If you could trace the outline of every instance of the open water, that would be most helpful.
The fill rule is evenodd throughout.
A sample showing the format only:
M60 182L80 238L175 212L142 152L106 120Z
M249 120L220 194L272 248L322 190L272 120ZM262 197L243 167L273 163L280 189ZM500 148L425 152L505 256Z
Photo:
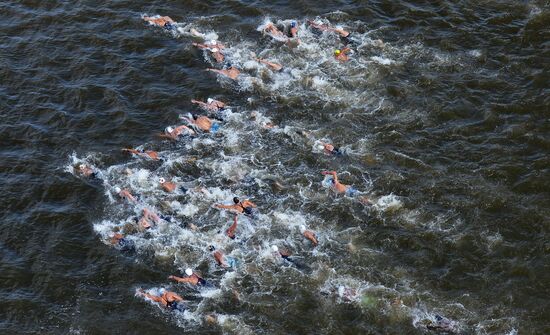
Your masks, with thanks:
M443 317L449 334L550 334L550 4L546 1L59 1L20 0L0 2L0 334L432 334L444 332L428 329ZM230 104L217 133L182 137L175 143L157 137L167 127L181 124L179 117L189 112L206 114L189 101L212 97ZM207 53L193 48L192 28L225 43L227 60L243 71L236 83L204 70L218 66ZM211 206L216 203L230 203L233 196L252 199L259 207L254 219L241 215L235 241L223 235L234 216ZM186 312L170 312L135 294L141 288L153 292L162 287L180 294L188 302ZM319 33L306 24L307 18L351 30L351 61L335 62L332 51L345 46L335 33ZM323 170L336 170L342 183L354 186L370 203L335 194L323 186ZM285 30L297 20L300 43L284 43L261 33L268 21ZM188 266L198 271L214 285L201 289L168 281L168 275L181 275ZM137 229L134 221L145 207L167 218L146 232ZM212 244L239 262L234 269L220 269L207 249ZM177 22L175 32L144 23L142 15L168 15ZM128 147L159 151L162 161L143 159L120 151ZM122 231L136 248L128 252L111 245L109 235ZM285 71L275 73L252 59L251 52L284 65ZM140 196L136 206L119 199L113 191L118 185ZM344 154L330 157L318 149L319 141L334 143ZM73 169L80 164L89 164L97 174L96 179L82 178ZM315 232L320 244L315 248L301 236L300 224ZM161 177L178 182L178 191L167 194L158 186ZM273 256L271 244L291 252L292 263Z

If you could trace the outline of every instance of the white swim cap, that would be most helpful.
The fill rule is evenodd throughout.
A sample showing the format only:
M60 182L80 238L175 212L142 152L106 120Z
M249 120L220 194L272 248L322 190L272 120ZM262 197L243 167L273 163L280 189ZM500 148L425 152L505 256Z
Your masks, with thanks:
M299 229L300 227L300 232L303 232L301 233L305 232L306 228L304 225L300 225Z
M320 144L318 146L317 144L317 149L320 150L324 150L324 146Z
M215 39L211 39L213 40L210 40L210 44L215 45L217 44L217 41Z
M219 49L218 48L215 48L211 49L211 53L212 51L214 53L219 51Z
M159 183L163 184L164 182L165 184L165 180L162 176L159 180Z
M185 273L189 276L191 276L193 273L192 269L188 268L185 270Z
M213 99L212 98L208 98L207 100L207 104L208 102L209 104L213 102Z
M160 288L158 291L161 295L165 293L166 290L164 288Z
M79 167L79 169L84 169L85 167L85 165L84 164L80 164Z
M115 193L117 193L117 194L121 192L121 191L120 187L116 186L114 189Z
M279 249L278 248L275 244L274 246L273 244L272 249L274 252L278 252Z
M170 126L169 126L164 130L168 133L170 133L175 129L173 128Z

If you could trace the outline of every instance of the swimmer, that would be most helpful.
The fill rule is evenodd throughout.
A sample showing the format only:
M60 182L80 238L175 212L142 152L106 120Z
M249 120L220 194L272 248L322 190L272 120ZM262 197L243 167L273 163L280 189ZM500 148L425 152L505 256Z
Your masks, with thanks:
M136 199L128 190L124 189L120 189L120 187L115 187L114 190L115 193L121 198L133 203L137 203L137 201Z
M334 51L334 55L335 59L341 62L345 62L349 60L349 56L348 55L351 51L352 50L348 47L345 48L340 50L341 49L337 49Z
M213 123L215 122L206 116L197 116L189 113L188 116L186 116L180 117L184 120L185 120L191 124L195 128L205 132L206 132L216 133L220 126L219 123Z
M208 250L212 252L212 254L218 265L225 268L234 267L236 266L236 261L234 258L224 255L221 251L217 250L216 249L213 245L209 246Z
M76 167L74 167L74 171L84 177L86 177L95 178L97 174L94 172L92 168L84 164L80 164Z
M338 296L342 298L347 301L351 302L357 299L358 295L358 294L357 290L349 287L343 286L339 286L337 290L338 294Z
M349 37L351 33L341 28L337 28L329 27L331 26L325 24L317 23L311 20L307 20L308 24L312 27L321 31L327 31L334 32L341 36L342 38L349 39Z
M252 120L253 120L257 123L264 129L271 129L279 127L269 119L269 118L261 116L256 111L252 111L250 115Z
M221 110L225 108L227 106L224 102L210 98L209 99L208 97L207 102L204 102L196 100L191 100L192 103L198 105L202 108L208 111L212 112L216 112Z
M178 310L183 312L185 310L185 306L183 303L184 299L180 296L174 292L168 291L163 288L158 291L159 295L153 295L145 292L141 289L137 290L137 295L142 296L160 304L166 308L173 310Z
M306 230L306 228L304 225L300 225L300 231L305 238L312 242L312 243L314 247L318 245L318 241L316 236L314 232L309 230Z
M123 234L117 233L115 233L111 235L110 241L111 245L115 246L119 246L121 251L129 251L134 249L134 245L133 241L126 239Z
M435 316L436 321L435 322L429 321L426 327L429 330L441 331L446 332L454 332L453 326L451 321L437 314Z
M148 229L152 227L151 223L156 224L158 224L161 220L159 216L155 213L151 211L146 208L143 208L143 214L142 218L138 221L138 223L141 229L144 230Z
M274 245L272 245L272 251L275 257L280 257L286 260L291 261L289 257L291 256L291 253L285 250L281 251L282 250L279 250L278 246Z
M159 157L157 152L153 151L147 151L141 152L137 150L133 149L122 149L123 152L128 152L132 154L134 154L140 157L149 158L156 161L159 160Z
M153 17L144 16L143 19L153 25L157 26L162 27L168 30L175 30L176 28L176 23L174 20L167 16Z
M343 184L339 182L336 171L323 171L320 173L326 176L332 176L332 178L329 177L328 180L330 181L331 185L330 184L331 187L336 193L341 194L347 194L352 191L347 192L349 191L347 190L353 189L352 186Z
M149 220L151 220L155 223L159 223L161 221L160 217L157 214L150 210L146 208L143 208L143 217Z
M234 197L233 200L234 204L232 205L215 204L214 207L221 209L226 209L230 211L234 212L238 214L252 215L253 213L253 208L257 207L258 206L246 198L244 201L240 201L239 197Z
M263 30L263 31L271 36L276 39L285 41L289 39L284 35L284 33L277 28L273 23L269 22L265 27Z
M175 128L169 127L167 127L164 134L160 134L157 136L164 138L170 139L175 141L181 135L185 133L192 135L196 134L193 130L188 127L184 125L182 125Z
M202 50L207 50L211 52L212 56L218 63L222 63L224 61L225 57L221 50L225 48L225 46L215 40L212 40L206 44L194 43L192 45Z
M194 272L193 271L192 269L188 268L185 270L185 274L188 276L185 278L174 276L172 275L167 278L173 280L174 280L180 283L188 283L192 285L199 286L203 286L207 284L206 280L205 280Z
M335 147L331 144L320 141L319 142L319 146L318 144L317 149L322 150L327 155L333 155L338 156L342 155L342 153L339 148Z
M228 68L219 70L221 69L208 68L207 71L209 71L217 73L227 77L233 80L236 80L240 74L241 73L240 70L239 70L232 66L228 66Z
M321 174L327 176L323 182L323 185L330 187L334 191L339 194L343 194L349 197L354 197L358 195L359 191L352 186L340 183L337 177L336 171L322 171ZM367 205L371 203L367 196L362 196L357 199L363 204Z
M169 182L164 179L165 178L160 178L159 181L160 186L167 192L170 193L174 191L176 189L177 185L177 184L173 182Z
M255 53L252 53L252 57L254 57L256 61L257 61L266 65L272 70L276 72L279 72L283 70L283 66L277 63L272 62L256 57Z
M238 218L238 217L236 214L234 218L234 223L226 230L226 234L229 238L234 239L235 239L235 232L237 228Z
M296 21L292 21L290 25L290 27L289 34L291 38L293 38L297 37L298 29L297 23Z

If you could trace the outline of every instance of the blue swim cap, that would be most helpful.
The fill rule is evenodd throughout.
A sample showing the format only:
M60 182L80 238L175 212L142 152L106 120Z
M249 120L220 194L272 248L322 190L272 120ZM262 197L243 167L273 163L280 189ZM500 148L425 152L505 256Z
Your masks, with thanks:
M291 21L291 26L292 28L296 27L296 23L294 20L292 23Z

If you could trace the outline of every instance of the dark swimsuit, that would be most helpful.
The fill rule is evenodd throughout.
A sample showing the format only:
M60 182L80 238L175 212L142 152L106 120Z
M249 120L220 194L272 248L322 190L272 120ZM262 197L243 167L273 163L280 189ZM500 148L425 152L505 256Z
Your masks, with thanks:
M176 26L169 22L166 22L163 27L165 29L169 31L174 31L176 30Z
M343 37L342 35L340 38L343 43L347 45L349 44L353 44L354 42L350 39L351 33L350 31L347 36Z
M244 207L241 202L239 205L240 205L243 210L243 212L244 214L249 216L253 215L253 209L250 207Z
M185 311L185 307L184 304L177 301L173 301L171 302L167 302L167 307L171 309L172 310L177 310L182 312Z

